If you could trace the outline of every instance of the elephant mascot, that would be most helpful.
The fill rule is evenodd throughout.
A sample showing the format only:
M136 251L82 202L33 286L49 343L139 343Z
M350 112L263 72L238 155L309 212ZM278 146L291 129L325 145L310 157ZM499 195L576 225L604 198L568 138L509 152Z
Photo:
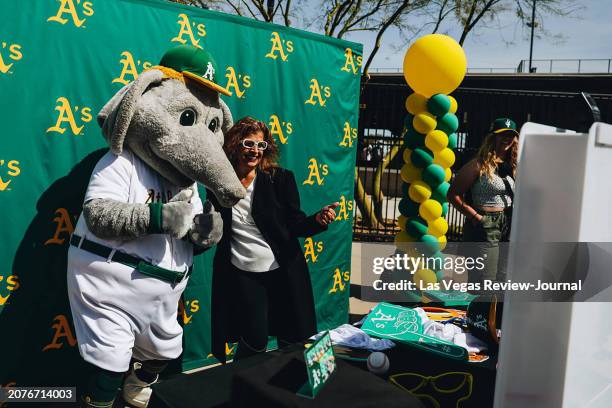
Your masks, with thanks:
M193 46L181 45L166 51L159 65L144 72L133 82L117 92L103 108L96 118L111 149L98 162L91 176L84 201L82 213L70 241L67 276L69 298L80 354L95 370L81 399L85 407L111 407L123 380L122 395L124 400L135 407L147 407L152 385L169 360L177 358L182 353L182 329L177 321L177 307L192 269L193 255L215 245L221 238L223 221L208 201L203 205L198 195L196 181L209 189L223 206L231 207L246 194L223 150L224 133L232 126L232 116L227 106L220 98L219 93L231 94L215 82L216 65L209 53Z

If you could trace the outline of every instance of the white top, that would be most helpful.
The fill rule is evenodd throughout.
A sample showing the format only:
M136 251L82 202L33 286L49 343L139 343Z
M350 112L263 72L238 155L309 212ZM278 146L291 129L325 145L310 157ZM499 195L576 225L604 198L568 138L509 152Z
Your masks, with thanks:
M252 214L252 201L254 194L255 178L246 190L247 192L245 198L241 199L232 209L231 262L234 266L242 270L252 272L266 272L278 268L279 266L271 249L255 223Z
M168 181L128 150L124 150L118 157L109 151L98 162L92 174L86 193L84 203L93 199L110 199L125 203L136 203L147 204L151 202L161 202L166 203L182 189ZM99 238L90 232L82 215L78 220L74 233L90 240L140 258L152 264L163 268L182 272L192 265L193 257L193 245L185 240L174 239L170 234L148 234L133 240L112 240ZM193 216L202 212L202 203L197 192L197 186L190 201L193 208Z

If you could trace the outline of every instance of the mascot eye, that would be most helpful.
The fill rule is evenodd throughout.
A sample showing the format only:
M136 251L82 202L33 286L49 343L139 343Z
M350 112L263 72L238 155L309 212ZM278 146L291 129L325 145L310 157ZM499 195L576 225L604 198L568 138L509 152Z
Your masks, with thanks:
M210 123L208 127L213 133L216 131L219 126L219 120L218 118L214 118Z
M196 121L197 116L196 112L192 109L187 109L181 113L180 120L180 124L183 126L193 126Z

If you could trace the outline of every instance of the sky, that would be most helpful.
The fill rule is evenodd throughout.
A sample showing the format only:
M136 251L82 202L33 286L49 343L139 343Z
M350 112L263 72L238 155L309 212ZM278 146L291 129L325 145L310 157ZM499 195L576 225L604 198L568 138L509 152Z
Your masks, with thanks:
M547 16L544 21L544 28L553 34L562 34L564 39L560 42L550 37L536 38L534 42L533 59L612 59L612 0L584 0L578 2L584 8L577 13L578 18L557 17ZM516 68L521 59L529 59L529 31L522 28L512 13L504 13L494 28L478 29L470 34L464 44L469 69L478 68ZM398 31L389 29L383 39L383 45L377 54L371 66L372 68L401 69L404 54L409 45L402 46ZM376 33L354 33L345 39L364 44L364 62L371 51ZM557 62L553 66L553 71L570 71L577 69L577 63ZM590 62L582 64L582 69L598 71L602 67L607 70L607 62ZM539 72L549 68L548 64L537 64ZM446 32L458 40L458 33L455 31Z

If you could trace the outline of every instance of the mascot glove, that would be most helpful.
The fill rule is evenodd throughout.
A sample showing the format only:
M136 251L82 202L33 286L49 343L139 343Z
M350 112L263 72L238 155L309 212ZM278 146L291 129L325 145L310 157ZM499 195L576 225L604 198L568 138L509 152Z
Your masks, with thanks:
M193 190L189 188L181 191L171 199L168 203L163 205L162 210L162 226L164 232L170 234L177 239L181 239L188 233L191 226L192 226L193 208L189 201L193 195Z
M202 214L198 214L194 218L192 226L189 232L189 238L194 244L204 248L209 248L218 243L222 237L223 231L223 221L219 212L215 211L210 201L206 201L204 205L204 209Z

